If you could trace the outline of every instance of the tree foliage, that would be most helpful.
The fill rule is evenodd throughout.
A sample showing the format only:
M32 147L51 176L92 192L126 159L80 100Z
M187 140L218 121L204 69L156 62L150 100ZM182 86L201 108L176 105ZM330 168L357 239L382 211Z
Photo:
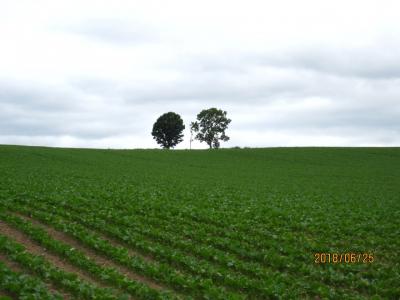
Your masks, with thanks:
M172 147L174 147L183 140L183 136L182 132L185 127L181 118L180 115L173 112L169 112L160 116L154 124L152 132L153 137L157 142L159 144L164 148L169 149Z
M197 132L195 138L202 142L206 142L210 149L213 148L218 149L220 146L220 140L224 141L228 141L229 137L224 133L232 119L227 119L227 112L216 108L209 108L211 109L202 110L197 116L197 121L191 123L191 129L193 132Z

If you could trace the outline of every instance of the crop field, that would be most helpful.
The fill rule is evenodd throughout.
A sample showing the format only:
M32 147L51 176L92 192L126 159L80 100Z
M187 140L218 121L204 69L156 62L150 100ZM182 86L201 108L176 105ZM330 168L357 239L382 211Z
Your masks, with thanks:
M0 146L0 298L11 299L364 299L400 299L400 148L288 148L193 150L103 150Z

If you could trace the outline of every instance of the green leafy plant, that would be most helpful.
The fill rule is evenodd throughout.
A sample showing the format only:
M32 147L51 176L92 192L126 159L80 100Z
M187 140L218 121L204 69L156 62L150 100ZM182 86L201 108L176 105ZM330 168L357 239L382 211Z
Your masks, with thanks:
M0 219L49 252L91 276L95 281L113 288L97 287L31 253L21 244L15 243L11 234L5 231L0 234L0 254L21 267L21 273L11 273L0 267L0 276L4 273L10 285L21 286L26 282L16 277L29 278L23 293L26 300L37 296L31 287L38 290L44 300L48 284L52 286L48 297L58 297L57 291L65 291L78 299L123 299L130 296L139 299L296 299L300 298L343 299L399 299L399 259L395 254L400 246L398 236L400 226L399 177L399 148L287 148L265 149L221 149L217 151L183 151L56 149L37 147L0 146ZM376 260L370 264L315 264L313 254L317 252L345 252L372 252ZM97 256L84 257L85 252L36 225L36 220L52 231L62 232L84 248L97 252ZM95 259L99 256L106 258L119 268L104 267ZM118 270L123 269L136 274L134 280ZM149 288L149 281L158 285L159 289ZM4 287L0 285L3 292L18 297Z

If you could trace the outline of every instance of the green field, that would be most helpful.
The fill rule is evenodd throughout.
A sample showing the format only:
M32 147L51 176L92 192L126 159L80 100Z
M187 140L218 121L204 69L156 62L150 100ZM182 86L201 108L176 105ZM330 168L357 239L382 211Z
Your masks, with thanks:
M158 150L101 150L6 146L0 146L0 296L25 299L191 299L296 299L301 298L322 299L400 299L400 148L285 148L176 151ZM327 262L315 263L315 253L326 253L318 258Z

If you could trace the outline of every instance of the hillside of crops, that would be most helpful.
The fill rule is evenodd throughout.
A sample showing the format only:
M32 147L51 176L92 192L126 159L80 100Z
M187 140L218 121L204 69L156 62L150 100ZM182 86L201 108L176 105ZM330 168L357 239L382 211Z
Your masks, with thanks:
M302 299L400 299L400 148L277 148L255 149L184 150L105 150L7 146L0 146L0 298L11 299Z

